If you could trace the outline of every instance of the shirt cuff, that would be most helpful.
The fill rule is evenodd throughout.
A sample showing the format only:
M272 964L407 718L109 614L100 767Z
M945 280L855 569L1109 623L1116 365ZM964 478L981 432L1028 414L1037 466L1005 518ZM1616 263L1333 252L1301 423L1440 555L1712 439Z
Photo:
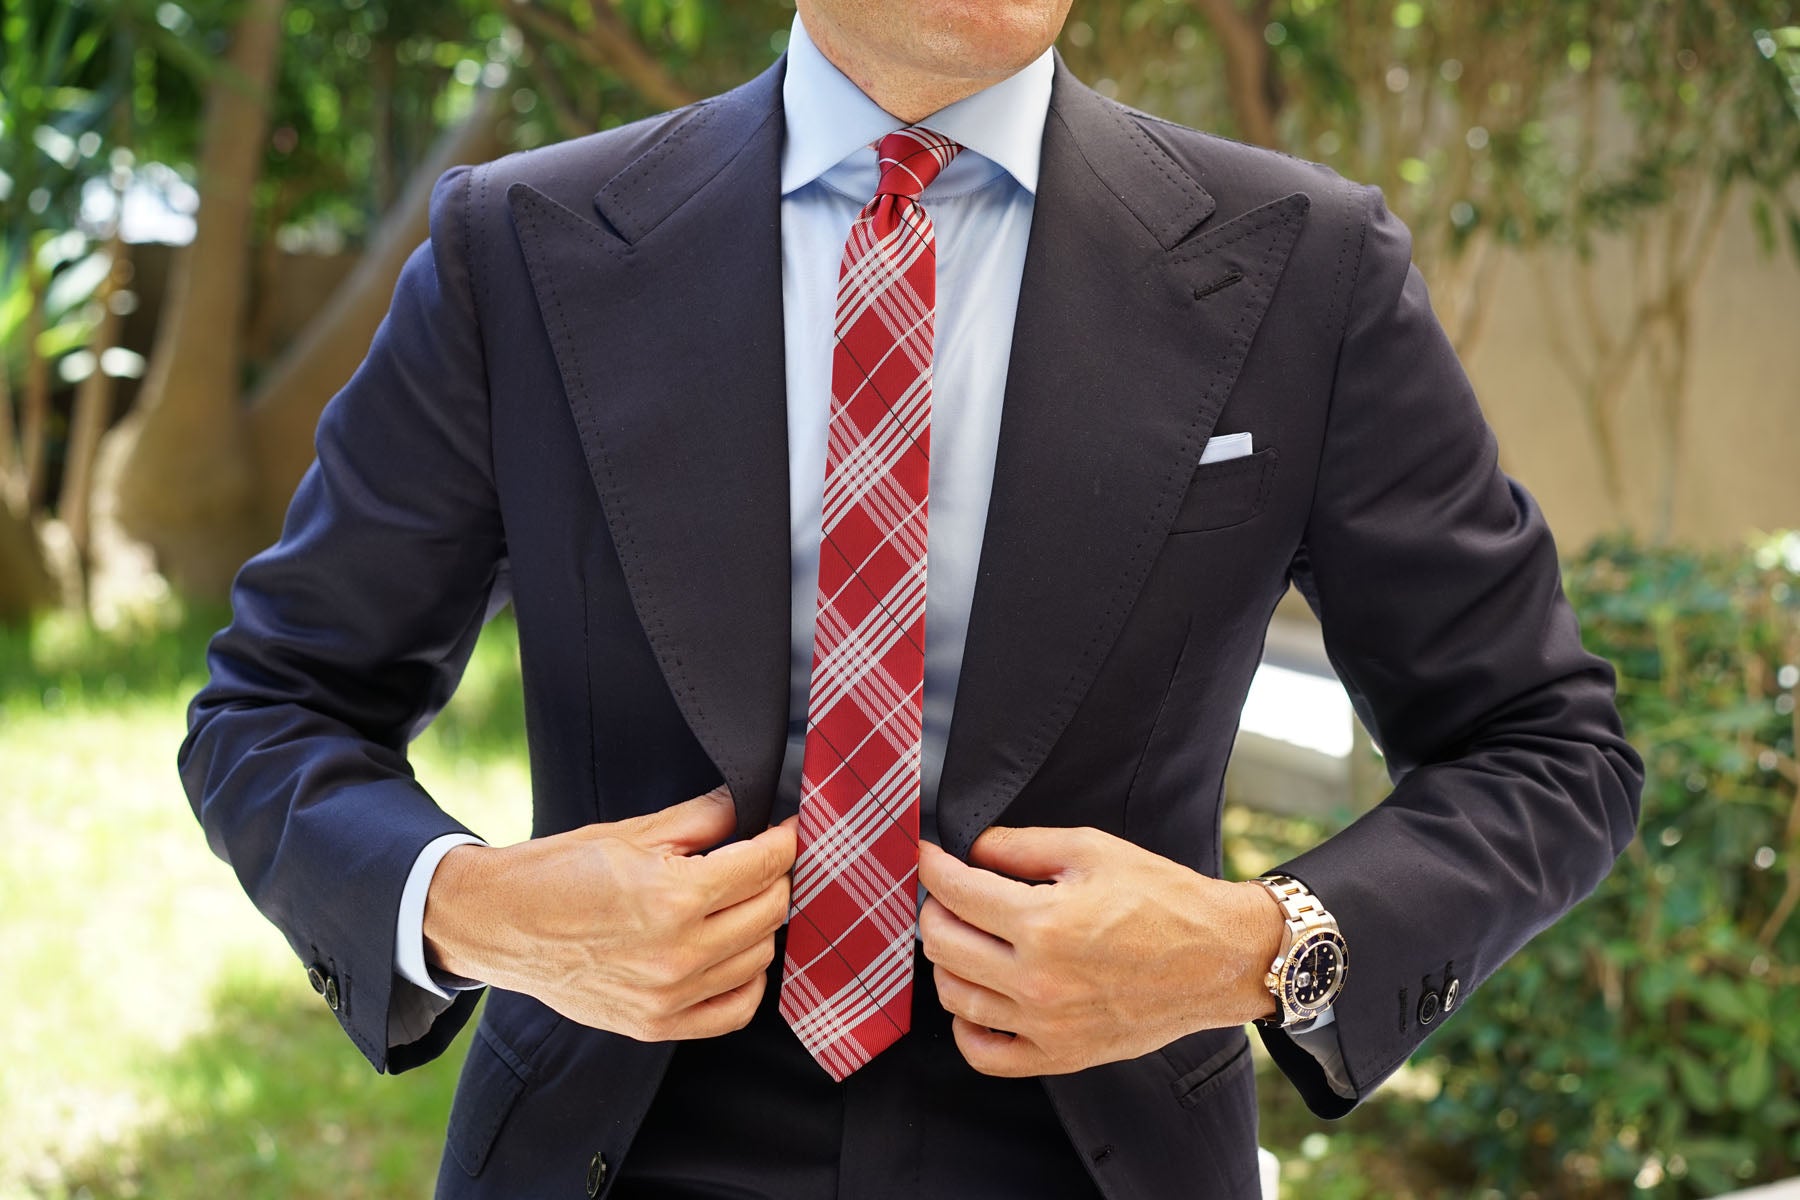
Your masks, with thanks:
M1341 1098L1354 1099L1357 1093L1348 1078L1338 1033L1335 1027L1335 1008L1329 1008L1308 1022L1296 1025L1283 1031L1299 1046L1310 1054L1319 1064L1331 1089Z
M466 844L486 845L481 839L461 832L441 836L428 843L420 852L408 876L402 895L397 919L395 945L395 971L409 982L442 1000L448 1001L454 998L453 993L483 986L480 982L432 970L425 961L423 941L423 916L429 886L438 866L450 850Z

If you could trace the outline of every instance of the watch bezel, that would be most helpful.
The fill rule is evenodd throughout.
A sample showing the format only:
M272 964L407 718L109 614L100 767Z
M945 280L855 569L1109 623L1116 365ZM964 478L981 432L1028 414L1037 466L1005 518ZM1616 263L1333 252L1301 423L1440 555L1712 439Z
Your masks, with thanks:
M1298 940L1283 954L1277 993L1284 1015L1283 1026L1314 1018L1333 1004L1343 988L1348 968L1347 944L1336 930L1324 929L1310 932ZM1337 971L1325 995L1313 1003L1301 1003L1295 995L1295 964L1321 944L1330 944L1337 958Z

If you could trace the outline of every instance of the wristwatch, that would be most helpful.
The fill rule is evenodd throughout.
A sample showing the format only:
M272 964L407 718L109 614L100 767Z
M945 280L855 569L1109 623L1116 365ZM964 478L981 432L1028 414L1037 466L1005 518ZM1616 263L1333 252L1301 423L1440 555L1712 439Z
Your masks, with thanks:
M1281 947L1263 981L1276 1000L1276 1013L1273 1017L1255 1019L1259 1026L1283 1029L1312 1019L1330 1007L1343 988L1348 968L1347 947L1334 918L1302 882L1279 874L1259 878L1254 881L1268 889L1284 912L1286 928Z

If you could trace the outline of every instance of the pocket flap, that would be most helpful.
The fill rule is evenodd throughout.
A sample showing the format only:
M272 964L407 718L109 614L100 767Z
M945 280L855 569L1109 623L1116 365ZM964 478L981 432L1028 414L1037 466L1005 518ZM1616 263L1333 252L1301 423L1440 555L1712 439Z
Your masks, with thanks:
M1236 1028L1224 1044L1195 1066L1176 1078L1171 1085L1177 1100L1185 1106L1191 1107L1231 1077L1229 1073L1240 1064L1250 1065L1250 1042L1242 1028Z
M479 1027L466 1059L454 1097L447 1136L450 1151L468 1175L477 1176L483 1168L499 1130L531 1077L530 1067L484 1026Z

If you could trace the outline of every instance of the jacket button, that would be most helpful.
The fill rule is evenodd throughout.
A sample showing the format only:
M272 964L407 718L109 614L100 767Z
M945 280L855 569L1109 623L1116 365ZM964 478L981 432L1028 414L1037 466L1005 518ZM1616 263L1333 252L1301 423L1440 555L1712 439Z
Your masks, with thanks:
M1453 1010L1458 1002L1460 990L1460 980L1452 976L1447 982L1443 996L1442 1003L1443 1010L1446 1014Z
M1436 1019L1440 1012L1440 996L1436 991L1427 990L1421 996L1418 1009L1418 1020L1421 1026L1428 1026Z
M324 982L323 995L326 1004L331 1011L336 1012L340 1010L340 997L338 984L335 976L327 976Z
M589 1164L586 1179L586 1195L592 1200L599 1195L604 1186L608 1170L608 1165L603 1153L596 1151Z
M321 967L317 964L312 964L307 967L307 978L310 985L316 993L323 995L326 987L326 977Z

